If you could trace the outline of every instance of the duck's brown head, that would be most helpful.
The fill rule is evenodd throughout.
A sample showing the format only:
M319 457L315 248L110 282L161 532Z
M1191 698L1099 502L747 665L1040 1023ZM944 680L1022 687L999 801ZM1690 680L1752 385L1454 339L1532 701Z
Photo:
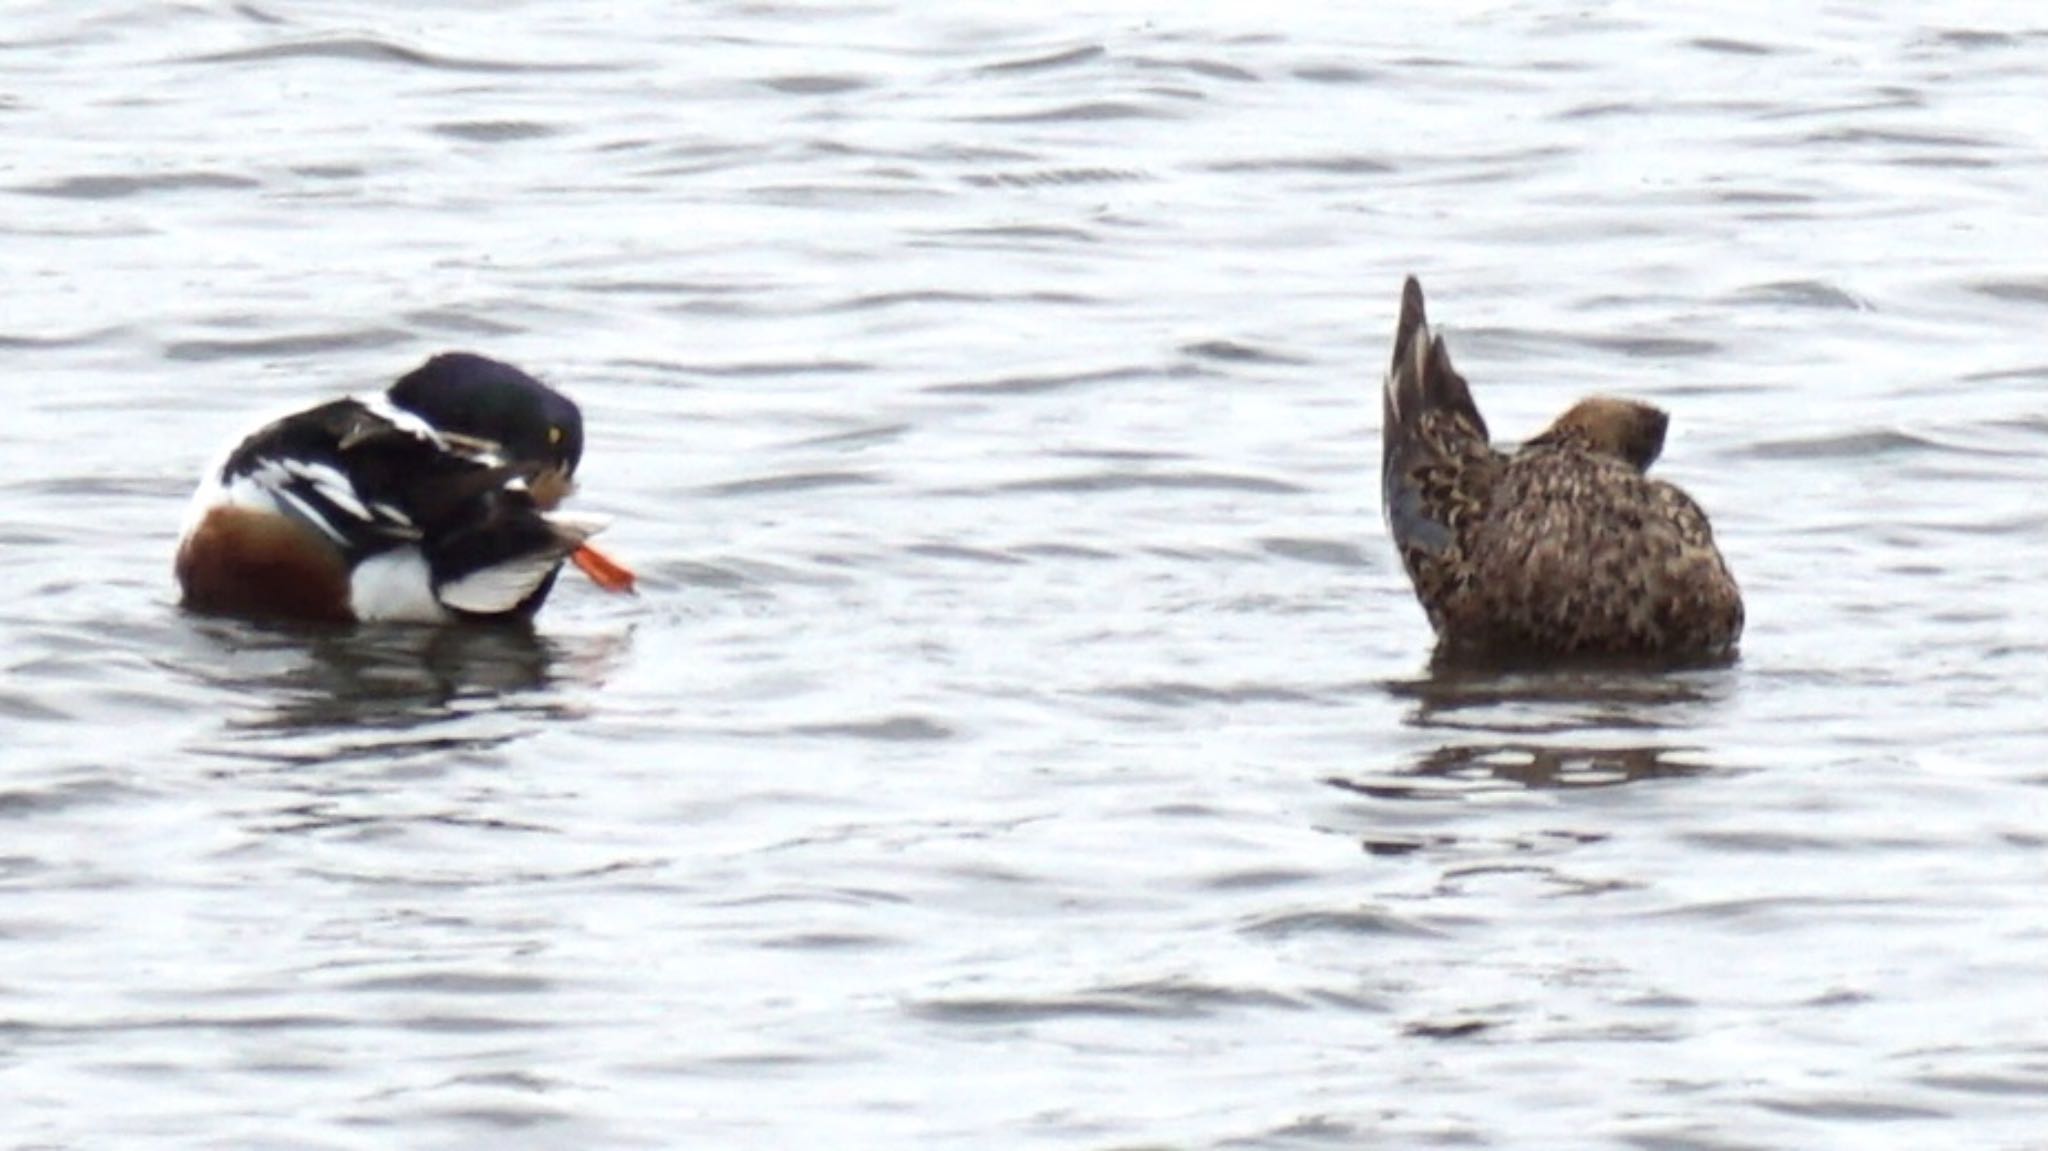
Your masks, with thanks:
M1552 423L1541 435L1528 442L1532 445L1576 446L1586 451L1614 455L1645 473L1661 453L1669 420L1664 410L1643 402L1604 396L1583 398Z

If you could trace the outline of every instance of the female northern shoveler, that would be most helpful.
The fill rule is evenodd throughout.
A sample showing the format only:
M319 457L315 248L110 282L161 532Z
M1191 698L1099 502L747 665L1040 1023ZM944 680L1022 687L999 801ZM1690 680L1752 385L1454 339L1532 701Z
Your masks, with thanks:
M1383 401L1383 501L1386 518L1408 574L1444 651L1529 657L1603 655L1715 661L1732 657L1744 625L1743 603L1700 508L1678 487L1645 476L1662 448L1669 417L1652 405L1604 396L1582 400L1512 455L1495 449L1465 381L1453 368L1442 338L1431 334L1419 283L1407 279Z
M268 423L243 440L203 477L190 509L174 563L186 607L207 612L319 620L433 622L531 616L545 600L566 558L608 590L631 590L633 575L584 543L603 523L552 512L571 491L584 444L580 411L573 402L510 365L465 352L436 355L376 397L335 400Z

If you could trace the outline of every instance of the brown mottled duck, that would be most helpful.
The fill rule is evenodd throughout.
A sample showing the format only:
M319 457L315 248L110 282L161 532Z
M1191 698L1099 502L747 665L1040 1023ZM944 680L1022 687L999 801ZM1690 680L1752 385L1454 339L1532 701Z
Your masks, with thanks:
M1543 660L1576 657L1636 657L1691 663L1732 659L1745 622L1741 595L1716 546L1706 514L1681 489L1646 475L1662 447L1669 417L1651 404L1610 397L1584 398L1512 454L1495 448L1465 379L1454 369L1442 337L1431 334L1420 284L1407 279L1383 401L1383 496L1385 515L1406 571L1437 635L1439 654Z

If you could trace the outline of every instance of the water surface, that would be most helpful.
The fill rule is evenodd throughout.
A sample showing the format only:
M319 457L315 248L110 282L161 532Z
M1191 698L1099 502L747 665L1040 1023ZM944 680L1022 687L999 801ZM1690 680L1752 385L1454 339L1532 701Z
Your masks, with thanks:
M2030 1147L2047 1098L2044 732L2048 275L2039 15L2030 7L1743 9L1701 19L1627 6L1456 5L1428 14L1079 6L392 4L40 6L12 13L0 38L0 347L11 405L1 428L0 1107L11 1146ZM203 463L255 414L385 382L433 351L462 346L517 361L577 396L590 423L582 505L617 517L608 545L644 575L631 602L567 580L533 633L310 632L180 615L168 571L182 501ZM1378 517L1376 393L1403 275L1414 271L1499 433L1526 436L1583 391L1628 391L1674 413L1663 470L1708 508L1750 604L1744 659L1732 669L1678 673L1442 673Z

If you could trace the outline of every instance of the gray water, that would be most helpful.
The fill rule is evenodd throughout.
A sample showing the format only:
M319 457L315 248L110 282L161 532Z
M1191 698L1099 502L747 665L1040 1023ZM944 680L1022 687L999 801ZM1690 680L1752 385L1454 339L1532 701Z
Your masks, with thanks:
M1454 5L1424 14L1265 6L255 3L12 5L0 26L0 495L0 1134L10 1147L2048 1147L2047 512L2048 26L2033 5L1755 6L1684 17L1651 5ZM305 632L181 615L168 570L182 503L204 461L260 413L380 385L436 349L510 358L579 398L590 426L581 508L615 516L607 548L644 575L630 601L566 577L535 633ZM1443 674L1378 517L1378 398L1401 276L1416 272L1497 433L1520 438L1583 392L1625 391L1673 412L1663 471L1707 507L1750 605L1741 663L1688 673Z

